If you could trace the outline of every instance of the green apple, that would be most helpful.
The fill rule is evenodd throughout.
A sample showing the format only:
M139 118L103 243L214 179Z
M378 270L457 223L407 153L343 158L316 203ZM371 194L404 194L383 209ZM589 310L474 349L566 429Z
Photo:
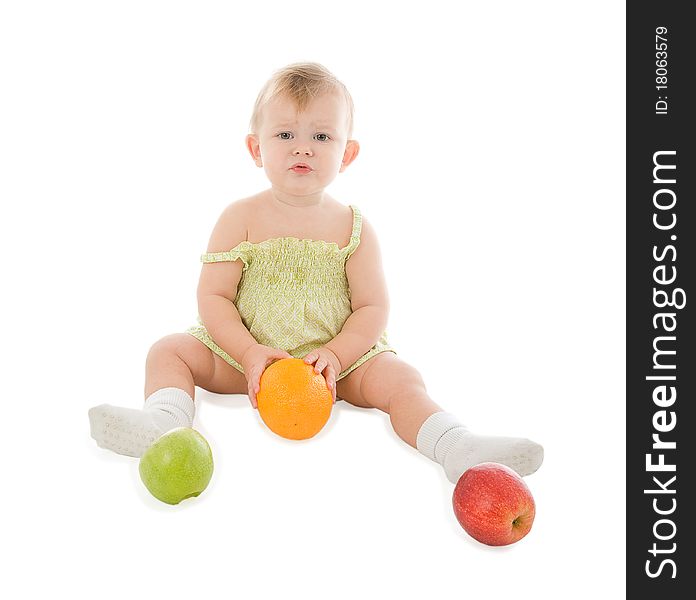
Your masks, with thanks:
M169 504L177 504L185 499L198 496L207 486L213 474L213 458L209 444L199 432L190 428L180 427L171 430L159 437L145 452L140 459L139 472L142 481L155 498Z

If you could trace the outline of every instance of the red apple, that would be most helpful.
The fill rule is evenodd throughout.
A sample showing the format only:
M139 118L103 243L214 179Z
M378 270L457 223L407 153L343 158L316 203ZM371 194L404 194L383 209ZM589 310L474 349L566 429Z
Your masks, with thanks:
M509 545L518 541L530 531L535 515L535 502L527 486L519 475L509 467L498 463L486 462L470 468L462 474L455 487L453 494L453 505L456 518L467 533L480 542L493 546Z

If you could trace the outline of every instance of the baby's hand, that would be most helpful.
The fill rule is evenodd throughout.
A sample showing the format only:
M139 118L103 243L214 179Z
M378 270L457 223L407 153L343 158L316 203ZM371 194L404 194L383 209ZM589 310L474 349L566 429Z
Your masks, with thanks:
M340 362L335 354L329 349L325 347L320 347L307 354L303 359L306 364L315 364L314 371L317 373L322 373L326 381L328 389L331 391L334 405L336 401L336 377L341 371L341 367Z
M261 375L266 368L268 366L277 359L292 358L290 354L282 350L259 344L255 344L246 350L242 358L241 362L248 385L248 396L253 408L257 409L256 395L259 391Z

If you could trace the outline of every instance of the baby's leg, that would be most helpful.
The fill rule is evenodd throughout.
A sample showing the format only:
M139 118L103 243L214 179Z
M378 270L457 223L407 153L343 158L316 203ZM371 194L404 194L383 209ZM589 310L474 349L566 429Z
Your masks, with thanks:
M427 394L422 378L416 369L398 358L392 353L384 352L371 359L337 383L337 395L356 406L377 408L389 414L393 428L399 437L426 456L442 465L450 481L456 483L466 469L482 462L496 462L507 465L523 476L531 474L539 468L543 459L543 448L529 439L478 435L466 429L452 414L444 412Z
M100 446L121 454L138 457L163 433L178 426L191 427L195 411L193 401L195 385L216 393L246 393L246 381L244 375L211 351L201 342L192 336L182 333L168 336L160 340L152 346L146 361L145 404L142 410L102 404L89 410L91 434Z

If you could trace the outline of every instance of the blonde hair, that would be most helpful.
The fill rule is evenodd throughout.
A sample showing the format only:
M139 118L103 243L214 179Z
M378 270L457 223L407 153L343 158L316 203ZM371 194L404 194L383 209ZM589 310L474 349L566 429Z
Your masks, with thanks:
M321 64L314 62L302 62L288 65L276 71L263 87L260 92L255 103L250 123L250 133L256 133L260 123L261 111L266 103L278 97L287 97L295 103L299 112L303 111L313 99L326 93L333 93L337 92L345 98L348 110L348 137L352 136L354 107L352 98L346 86Z

